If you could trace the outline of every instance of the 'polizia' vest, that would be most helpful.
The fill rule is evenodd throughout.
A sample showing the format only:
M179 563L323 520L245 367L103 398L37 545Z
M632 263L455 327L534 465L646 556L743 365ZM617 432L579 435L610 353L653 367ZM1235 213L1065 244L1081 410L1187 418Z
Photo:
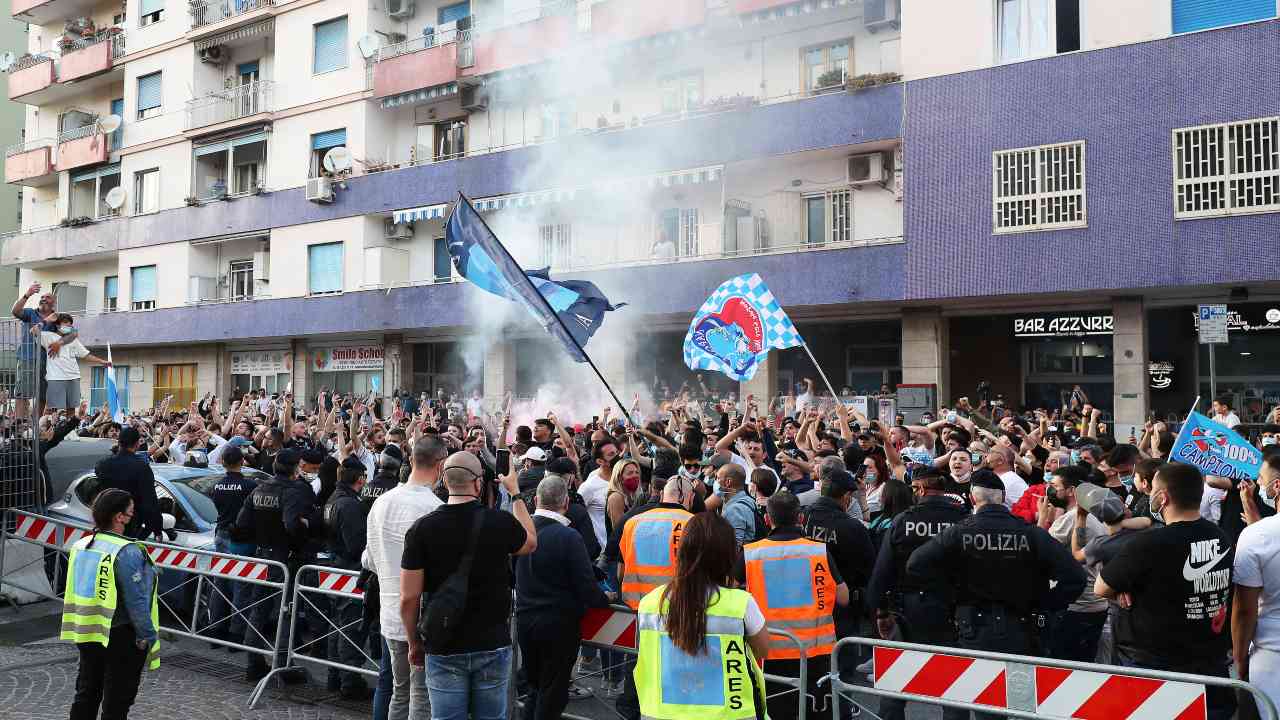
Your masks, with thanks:
M76 542L70 549L60 638L78 643L98 643L105 647L109 642L113 618L117 609L117 590L115 572L115 560L120 551L130 544L137 544L149 564L153 561L141 544L109 533L99 532ZM151 591L151 618L154 628L159 629L157 587L153 584ZM160 668L158 637L148 652L148 667L152 670Z

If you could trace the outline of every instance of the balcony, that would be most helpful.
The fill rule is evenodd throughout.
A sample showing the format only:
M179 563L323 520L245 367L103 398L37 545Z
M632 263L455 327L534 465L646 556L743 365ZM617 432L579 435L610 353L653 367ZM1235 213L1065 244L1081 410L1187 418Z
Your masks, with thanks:
M26 101L28 97L42 92L54 84L56 74L54 61L51 57L29 55L18 60L9 72L8 85L8 96L10 100Z
M98 129L96 122L83 127L64 132L58 137L56 171L63 171L106 162L109 158L110 144L108 137Z
M59 102L98 88L121 82L124 74L123 66L114 62L125 55L125 34L116 28L109 28L90 37L73 40L64 37L60 40L62 55L56 62L50 57L33 56L19 61L9 73L9 97L29 105L40 106Z
M577 31L577 21L574 15L561 13L547 15L527 22L489 29L478 29L473 32L471 66L465 74L477 76L544 61L582 44Z
M53 166L53 141L49 139L39 139L11 146L6 150L5 167L5 183L36 187L49 184L56 181L57 176Z
M458 32L435 33L378 49L373 68L373 81L374 97L383 98L411 91L455 83L458 77L459 57Z
M625 42L655 35L681 31L702 25L706 20L707 0L667 0L661 12L637 12L635 0L608 0L591 7L591 33L598 44Z
M275 0L193 0L189 6L192 28L187 34L187 39L194 39L215 33L225 31L270 15L274 14Z
M186 127L188 131L207 128L226 129L245 123L269 119L273 108L274 83L270 81L258 81L210 94L187 102L187 120Z
M94 10L101 4L98 0L13 0L11 4L11 12L14 18L20 21L36 25L46 26L64 20L92 15Z

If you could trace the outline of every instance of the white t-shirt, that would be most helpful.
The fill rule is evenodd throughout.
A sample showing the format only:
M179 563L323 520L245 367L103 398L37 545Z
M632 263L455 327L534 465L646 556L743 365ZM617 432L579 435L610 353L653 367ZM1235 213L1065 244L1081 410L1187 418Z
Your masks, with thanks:
M263 397L257 400L257 404L258 410L260 414L265 415L269 412L272 406L273 402L270 397Z
M583 499L586 506L598 541L603 548L607 542L605 518L608 484L598 468L590 473L578 489L578 493Z
M1264 519L1245 528L1239 537L1234 560L1234 582L1243 586L1262 589L1259 601L1259 615L1253 642L1255 646L1280 653L1280 515Z
M51 381L77 380L81 378L78 359L90 353L82 344L78 338L71 342L63 345L56 356L48 358L46 364L46 380ZM60 339L62 335L44 330L41 334L41 345L47 348Z
M1218 414L1212 417L1213 420L1230 428L1234 428L1241 423L1239 417L1232 411L1225 415Z
M1221 504L1226 495L1227 491L1222 489L1216 488L1205 483L1200 509L1200 514L1206 519L1216 524L1220 521L1221 515Z
M482 398L477 398L473 397L467 401L466 405L468 413L472 416L478 417L482 414L483 404Z
M1093 590L1096 577L1096 567L1085 565L1087 580L1083 593L1067 608L1075 612L1105 612L1108 607L1108 601L1097 596ZM1072 537L1076 527L1076 513L1073 509L1062 513L1052 524L1048 532L1057 541L1070 548ZM1079 546L1083 548L1088 541L1100 536L1107 535L1107 527L1089 513L1085 526L1085 541Z
M368 516L364 565L375 572L379 578L380 618L383 637L408 642L399 612L401 561L406 533L417 520L443 505L431 488L414 485L404 484L387 491L375 501Z
M1028 488L1026 482L1015 472L1011 470L999 475L1005 488L1005 505L1010 508L1018 501Z

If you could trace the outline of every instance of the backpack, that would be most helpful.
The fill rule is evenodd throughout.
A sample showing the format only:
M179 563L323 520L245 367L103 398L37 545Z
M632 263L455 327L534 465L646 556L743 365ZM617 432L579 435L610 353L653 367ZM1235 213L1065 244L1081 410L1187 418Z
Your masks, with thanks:
M431 645L438 648L448 646L461 626L466 608L470 571L484 516L483 509L478 506L473 516L473 525L465 551L457 568L427 600L425 608L420 617L417 630L422 637L430 639Z
M759 503L753 501L753 506L755 529L753 541L759 541L764 539L768 536L770 529L766 511Z

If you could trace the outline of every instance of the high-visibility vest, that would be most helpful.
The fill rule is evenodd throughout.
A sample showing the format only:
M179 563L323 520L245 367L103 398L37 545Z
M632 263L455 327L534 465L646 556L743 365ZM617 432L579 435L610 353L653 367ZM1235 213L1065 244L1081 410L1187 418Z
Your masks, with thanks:
M76 542L70 549L60 638L78 643L97 642L105 647L109 643L113 618L117 608L117 593L115 573L115 561L120 551L130 544L138 545L148 563L154 562L141 544L122 537L100 531ZM151 619L154 628L159 629L157 588L154 582L151 591ZM148 667L153 670L160 668L158 636L149 650Z
M781 541L767 539L746 545L743 550L747 588L760 606L769 627L788 631L798 638L808 658L831 653L836 639L832 613L836 600L836 587L830 570L826 544L803 538ZM795 644L783 636L770 635L770 659L797 659L801 655Z
M706 613L706 653L692 657L673 644L666 630L667 603L663 601L664 584L646 594L638 605L638 659L633 675L639 701L641 717L647 720L755 720L757 707L763 712L765 705L765 684L763 674L746 640L745 617L749 596L745 591L720 587Z
M677 563L677 549L684 526L693 515L683 509L665 508L654 508L633 517L626 522L620 542L623 565L621 595L623 602L633 609L637 609L642 598L656 587L670 581L675 575Z

